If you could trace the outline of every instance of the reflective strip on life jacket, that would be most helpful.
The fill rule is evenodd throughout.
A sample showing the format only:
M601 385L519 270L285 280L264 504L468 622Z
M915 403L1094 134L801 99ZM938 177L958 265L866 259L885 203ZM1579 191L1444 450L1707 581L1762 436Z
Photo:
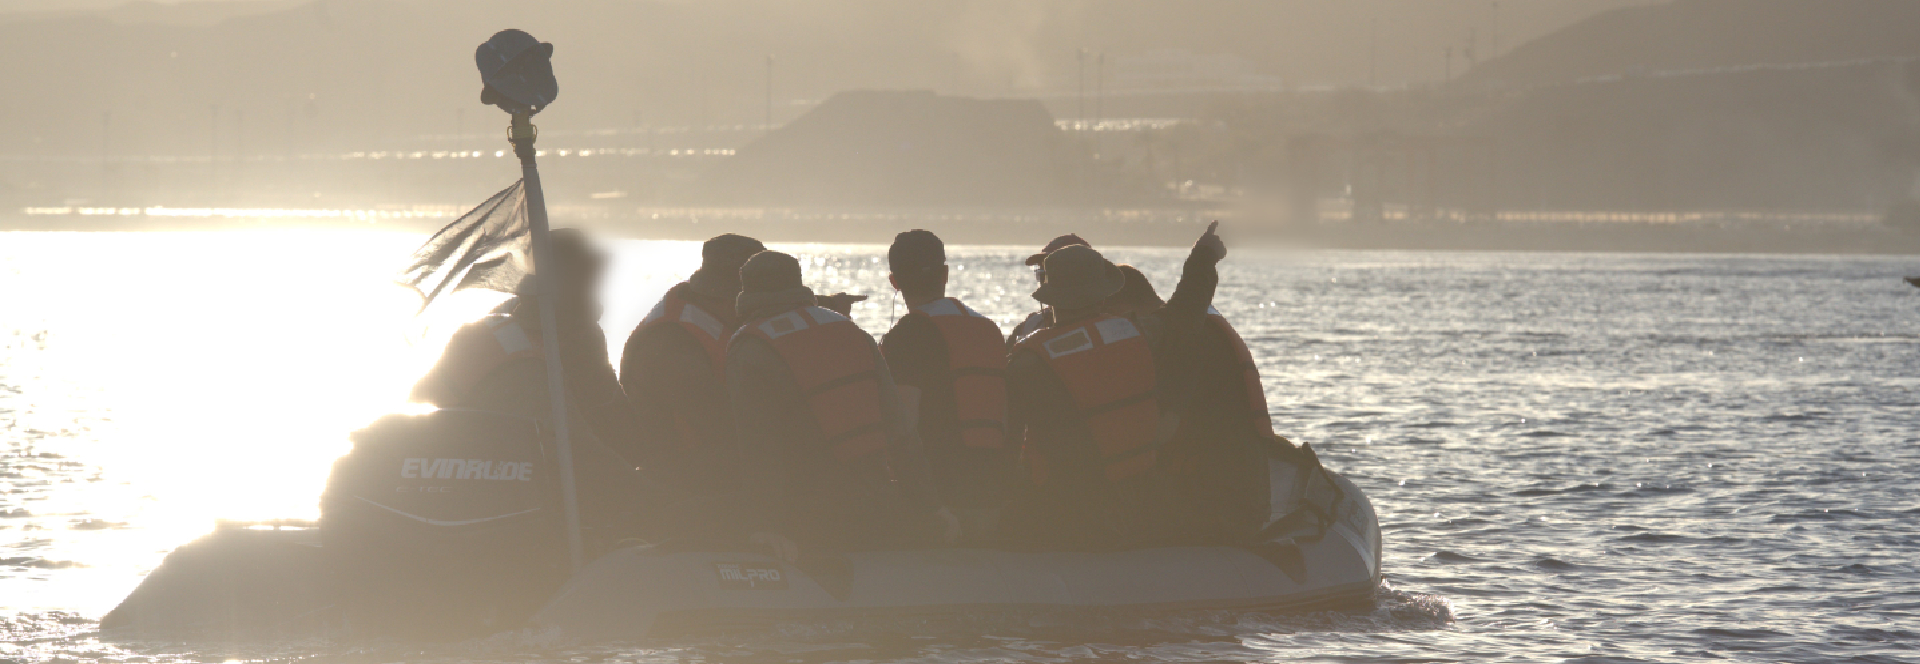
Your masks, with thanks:
M1109 480L1119 480L1140 475L1153 467L1157 457L1155 446L1160 414L1155 392L1156 375L1150 348L1145 338L1129 319L1112 316L1105 316L1085 323L1041 330L1019 344L1037 354L1057 376L1069 394L1098 449L1105 477ZM1061 460L1037 459L1036 470L1059 464ZM1032 449L1030 456L1045 456Z
M676 289L670 289L640 323L640 329L665 325L677 325L685 329L704 349L716 376L724 380L726 344L732 333L718 317L676 295Z
M1247 407L1257 423L1262 425L1260 433L1270 433L1272 428L1268 404L1264 395L1264 389L1258 367L1247 344L1222 314L1212 307L1208 307L1209 318L1223 335L1231 343L1242 368L1243 379L1246 385Z
M995 323L952 298L945 298L913 309L912 313L924 316L934 323L946 345L949 365L952 372L957 417L963 446L979 448L998 449L1005 446L1006 394L1004 375L1007 357L999 329Z
M832 455L841 462L850 462L875 455L886 449L878 366L870 337L846 317L820 307L808 306L749 323L739 331L766 340L789 367L807 401Z

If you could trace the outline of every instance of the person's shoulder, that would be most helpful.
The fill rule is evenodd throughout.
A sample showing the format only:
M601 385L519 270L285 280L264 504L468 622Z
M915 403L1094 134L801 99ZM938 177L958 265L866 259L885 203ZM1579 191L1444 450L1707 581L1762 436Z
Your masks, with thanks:
M897 337L908 338L937 334L937 329L934 323L928 317L911 313L900 318L884 335L889 340Z
M1045 327L1045 311L1035 311L1028 314L1017 323L1009 335L1009 341L1017 342L1034 333L1039 331Z
M773 342L759 335L749 333L744 329L729 341L726 353L727 361L730 366L739 363L773 362L784 363Z
M643 324L637 326L630 334L626 343L628 347L652 345L683 339L691 340L691 333L682 325Z
M1155 341L1165 336L1167 331L1175 320L1201 320L1193 315L1163 307L1152 312L1137 316L1131 319L1137 330L1151 341Z

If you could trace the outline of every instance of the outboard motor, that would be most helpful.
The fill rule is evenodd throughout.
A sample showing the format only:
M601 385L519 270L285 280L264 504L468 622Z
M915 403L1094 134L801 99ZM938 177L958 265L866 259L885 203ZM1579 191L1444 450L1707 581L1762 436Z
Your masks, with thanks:
M336 463L321 503L321 539L348 630L356 636L399 636L415 638L460 638L515 627L548 599L567 577L565 539L557 483L543 434L535 420L488 411L444 410L422 416L389 416L354 435L354 449Z

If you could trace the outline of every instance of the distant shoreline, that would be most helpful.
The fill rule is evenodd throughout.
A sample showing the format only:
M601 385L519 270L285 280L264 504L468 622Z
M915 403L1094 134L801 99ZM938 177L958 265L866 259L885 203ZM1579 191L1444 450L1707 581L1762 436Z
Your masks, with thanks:
M1877 224L1831 223L1438 222L1331 223L1285 227L1196 210L1151 211L1055 210L1017 211L902 210L782 213L745 210L717 210L671 215L660 219L556 218L555 225L584 227L618 237L666 240L701 240L722 233L740 233L779 243L885 244L896 232L919 227L935 231L954 244L1036 246L1056 235L1073 232L1108 246L1187 246L1210 218L1228 218L1226 229L1241 243L1308 248L1356 250L1523 251L1693 253L1920 255L1920 232L1907 232ZM193 232L247 230L368 230L430 234L452 218L350 220L146 217L19 216L0 218L0 232Z

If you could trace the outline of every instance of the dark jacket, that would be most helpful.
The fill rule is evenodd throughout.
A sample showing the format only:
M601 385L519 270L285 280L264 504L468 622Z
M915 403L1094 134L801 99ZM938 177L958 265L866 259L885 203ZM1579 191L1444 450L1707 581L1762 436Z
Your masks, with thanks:
M733 427L726 386L704 347L680 324L637 327L625 343L621 360L620 382L631 405L636 426L631 448L622 452L662 476L664 480L684 490L698 492L712 486L723 452L732 446ZM717 318L723 324L725 340L737 327L731 291L712 292L687 282L674 286L668 293L692 304ZM684 423L694 438L687 441L680 424Z
M1162 537L1171 517L1170 490L1157 472L1120 483L1109 483L1093 469L1051 469L1046 486L1026 488L1001 518L1010 539L1052 547L1093 548L1134 545ZM1180 341L1200 335L1219 278L1214 261L1192 254L1185 263L1180 283L1164 308L1135 318L1135 325L1146 339L1153 354L1156 378L1155 396L1163 415L1188 411L1195 392L1196 371L1184 359ZM1020 348L1010 356L1008 367L1009 430L1033 443L1056 449L1095 449L1095 444L1062 381L1032 349Z
M1252 386L1248 382L1246 365L1233 338L1217 321L1210 321L1171 345L1174 361L1192 370L1192 395L1182 413L1178 433L1161 456L1179 466L1174 478L1187 515L1183 520L1190 532L1204 537L1227 538L1248 534L1263 525L1270 509L1265 458L1277 446L1289 450L1291 446L1275 436L1266 413L1257 409Z
M924 539L926 523L940 506L917 435L906 424L892 379L876 345L872 349L879 372L881 408L888 445L885 465L859 466L841 463L831 457L807 399L782 356L758 336L737 333L728 350L727 379L735 421L737 457L733 481L742 499L737 524L744 529L779 531L810 549L844 550L898 545L904 540ZM746 293L738 299L742 321L750 322L814 303L811 290L800 288L776 293Z

